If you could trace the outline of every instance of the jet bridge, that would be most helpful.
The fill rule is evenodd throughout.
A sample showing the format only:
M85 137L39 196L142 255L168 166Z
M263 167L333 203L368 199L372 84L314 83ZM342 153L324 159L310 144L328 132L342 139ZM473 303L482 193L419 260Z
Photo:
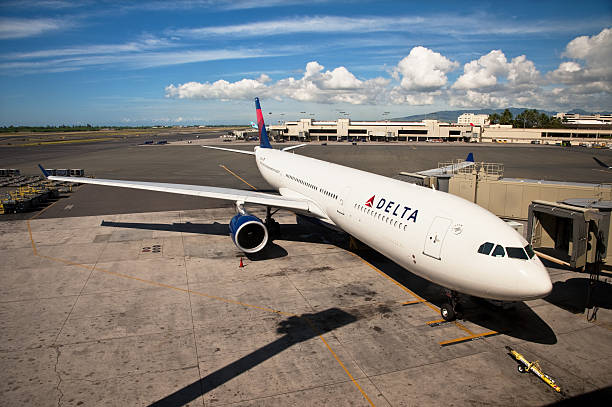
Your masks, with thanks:
M612 257L607 249L610 233L610 215L612 208L612 201L600 201L585 199L570 199L560 203L536 200L529 205L528 216L527 239L538 253L544 258L583 271L604 265L612 265Z

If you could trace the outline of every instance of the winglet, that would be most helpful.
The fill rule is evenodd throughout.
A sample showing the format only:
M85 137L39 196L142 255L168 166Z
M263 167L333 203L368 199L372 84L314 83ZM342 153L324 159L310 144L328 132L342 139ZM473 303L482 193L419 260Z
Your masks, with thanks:
M474 162L474 157L472 152L470 152L467 157L465 161L470 162Z
M255 101L257 120L258 129L259 133L260 145L261 148L273 148L270 144L265 126L264 120L260 105L259 98L256 96Z
M45 178L49 178L48 177L50 174L43 168L41 164L38 164L38 166L42 172Z

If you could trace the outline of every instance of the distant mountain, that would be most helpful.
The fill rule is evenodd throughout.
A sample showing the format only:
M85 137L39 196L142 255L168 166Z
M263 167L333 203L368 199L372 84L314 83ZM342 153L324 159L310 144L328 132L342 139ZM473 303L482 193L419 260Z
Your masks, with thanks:
M571 114L590 115L600 114L603 115L609 115L612 113L608 112L588 112L584 110L580 109L574 109L565 113Z
M463 110L441 111L424 114L414 115L404 117L389 119L392 121L420 121L428 119L436 120L444 122L448 122L455 123L460 115L465 113L484 114L490 114L497 113L501 115L505 109L467 109ZM597 114L608 115L612 113L608 112L590 112L580 109L573 109L565 113L574 114L588 115ZM508 107L514 118L528 108L509 108ZM536 109L538 112L547 114L550 116L555 115L557 112Z
M420 121L428 119L436 120L444 122L450 122L455 123L460 115L465 113L484 114L490 114L497 113L501 115L505 109L467 109L463 110L441 111L431 113L407 116L405 117L390 119L393 121ZM508 108L514 117L526 110L528 108L515 108ZM542 110L538 110L538 112L550 115L556 114L556 112Z

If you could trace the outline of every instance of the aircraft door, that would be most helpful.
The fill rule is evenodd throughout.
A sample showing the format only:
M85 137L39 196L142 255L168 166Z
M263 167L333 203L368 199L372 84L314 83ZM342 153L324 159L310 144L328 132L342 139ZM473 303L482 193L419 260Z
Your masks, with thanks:
M423 253L424 254L439 260L441 259L441 250L443 241L452 222L451 219L440 217L436 217L433 221L426 236Z
M349 203L348 203L350 196L351 189L347 186L346 185L343 189L338 201L337 212L340 214L345 215L347 210L346 207Z

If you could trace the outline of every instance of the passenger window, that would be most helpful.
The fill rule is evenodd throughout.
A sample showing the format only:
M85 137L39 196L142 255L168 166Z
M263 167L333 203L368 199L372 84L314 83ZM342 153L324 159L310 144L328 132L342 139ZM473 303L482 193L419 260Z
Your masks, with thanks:
M506 251L508 255L508 257L526 260L528 259L527 255L525 251L522 247L506 247Z
M491 255L495 257L503 257L505 256L505 252L503 247L497 244L492 254Z
M535 253L532 246L529 244L524 248L529 258L530 259L534 257L535 255Z
M487 242L479 246L478 253L486 255L489 255L494 245L493 243Z

